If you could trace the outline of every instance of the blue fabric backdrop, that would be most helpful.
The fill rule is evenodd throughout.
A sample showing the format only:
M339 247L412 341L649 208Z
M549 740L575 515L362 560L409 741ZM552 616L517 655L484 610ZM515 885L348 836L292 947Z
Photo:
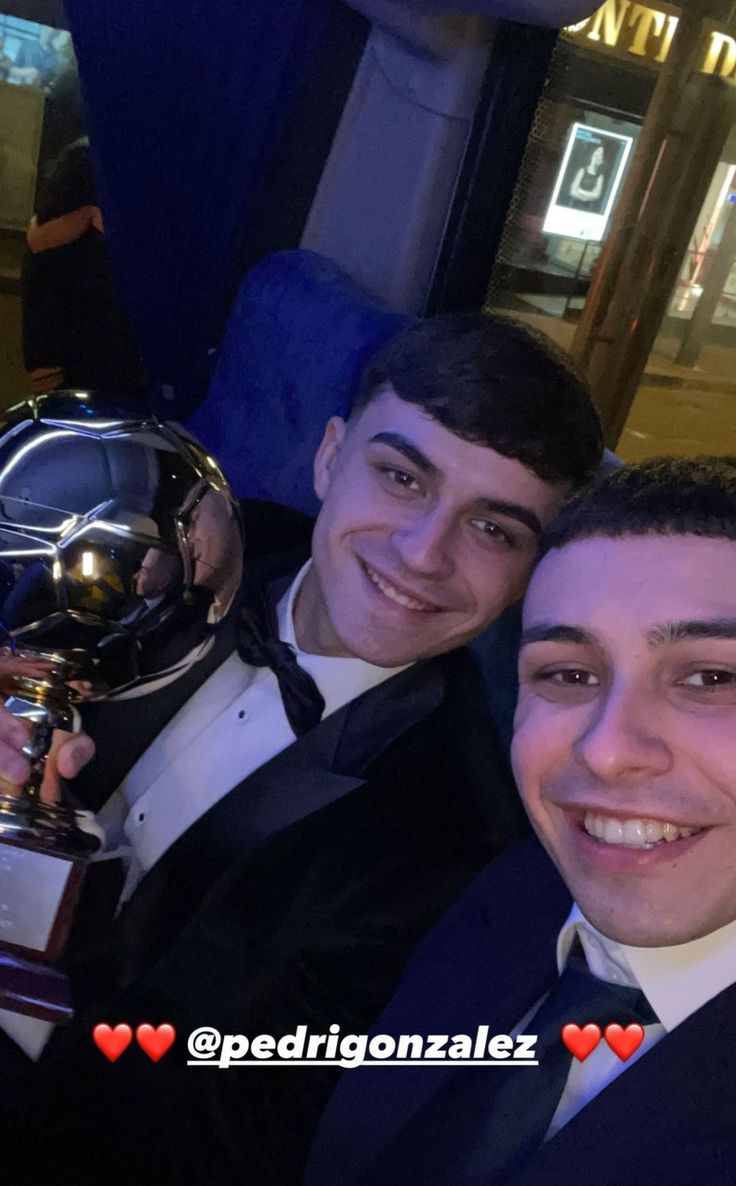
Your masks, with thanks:
M325 29L334 0L112 0L67 0L66 8L78 58L109 248L117 282L152 380L170 401L158 403L161 412L183 419L204 395L211 374L207 351L220 334L232 285L231 264L236 239L246 225L256 182L268 165L312 53Z

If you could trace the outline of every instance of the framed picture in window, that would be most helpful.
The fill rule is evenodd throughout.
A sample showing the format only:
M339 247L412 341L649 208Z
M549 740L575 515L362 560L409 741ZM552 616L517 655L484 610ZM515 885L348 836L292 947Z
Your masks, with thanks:
M543 233L563 236L568 238L599 242L604 238L633 144L633 138L577 122L571 126L550 203L543 226Z

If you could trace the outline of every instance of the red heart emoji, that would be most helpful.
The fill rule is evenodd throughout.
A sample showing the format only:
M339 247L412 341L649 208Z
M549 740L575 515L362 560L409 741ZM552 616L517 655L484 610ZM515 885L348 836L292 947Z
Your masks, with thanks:
M601 1029L597 1024L589 1023L582 1028L573 1023L568 1023L561 1029L561 1035L563 1042L569 1051L581 1062L585 1060L597 1046L601 1038Z
M612 1023L605 1028L605 1038L609 1046L620 1059L625 1061L638 1049L644 1039L644 1029L641 1024L631 1023L624 1029L620 1024Z
M154 1062L158 1062L171 1047L176 1037L176 1032L173 1026L167 1023L160 1024L156 1030L150 1023L143 1023L136 1028L136 1038L140 1047Z
M104 1055L112 1062L116 1061L132 1042L132 1030L128 1024L120 1023L113 1030L107 1023L99 1023L94 1028L92 1032L94 1042Z

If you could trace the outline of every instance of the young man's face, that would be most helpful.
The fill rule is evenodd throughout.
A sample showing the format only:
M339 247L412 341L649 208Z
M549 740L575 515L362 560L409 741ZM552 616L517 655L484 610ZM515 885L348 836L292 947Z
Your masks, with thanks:
M584 914L608 937L640 947L682 944L736 920L736 542L654 534L649 537L581 540L547 554L532 578L524 612L524 639L520 661L520 692L513 749L514 770L531 820Z
M336 418L329 422L315 462L315 488L323 503L313 536L313 565L296 606L296 631L301 647L324 654L353 655L380 666L394 667L450 650L473 638L523 593L536 549L539 529L560 506L568 489L548 485L519 462L505 458L489 448L463 440L389 389L378 396L348 425Z

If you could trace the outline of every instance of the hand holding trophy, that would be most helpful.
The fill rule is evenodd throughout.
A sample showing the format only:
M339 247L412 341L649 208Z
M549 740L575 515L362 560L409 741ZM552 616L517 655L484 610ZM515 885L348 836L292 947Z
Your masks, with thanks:
M73 728L76 702L135 685L158 641L176 631L177 615L186 609L191 627L192 585L208 583L197 579L198 560L189 541L190 516L208 495L237 523L236 502L217 464L185 431L88 392L56 392L17 404L0 419L0 690L7 708L30 726L25 751L32 773L18 793L0 793L0 1007L56 1022L70 1019L73 1009L68 981L57 964L70 933L88 862L104 841L89 812L79 811L63 797L57 804L44 800L40 790L54 730ZM207 630L207 607L202 599L197 606L204 638Z

